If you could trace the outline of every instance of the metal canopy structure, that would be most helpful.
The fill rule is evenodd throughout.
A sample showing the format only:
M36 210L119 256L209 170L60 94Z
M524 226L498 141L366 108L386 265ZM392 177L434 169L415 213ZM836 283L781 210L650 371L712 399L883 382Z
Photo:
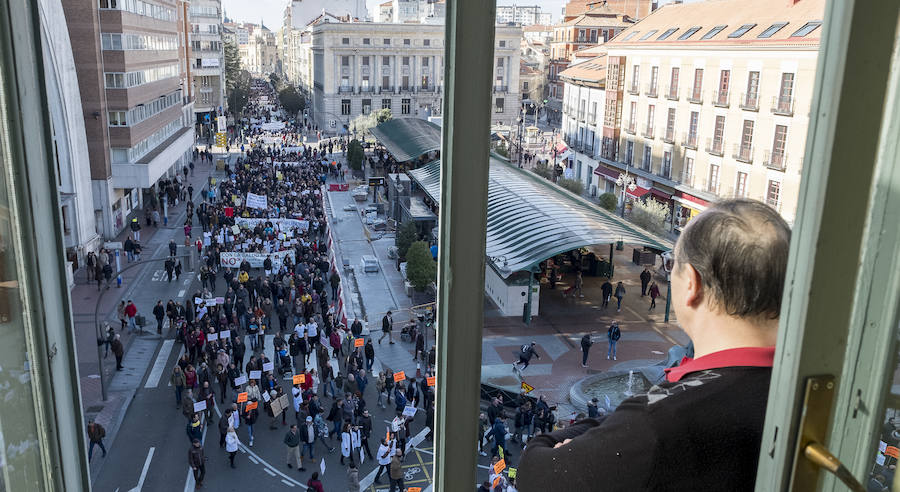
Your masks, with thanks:
M441 146L441 130L439 126L426 120L415 118L400 118L387 121L369 130L376 138L398 162L409 161L429 152L439 150Z
M500 159L491 157L488 187L488 206L486 254L499 274L505 278L518 271L526 271L552 256L578 248L620 241L647 246L661 250L672 249L671 242L642 229L576 195L524 170L519 169ZM436 160L418 169L409 171L410 175L435 202L440 203L440 161Z

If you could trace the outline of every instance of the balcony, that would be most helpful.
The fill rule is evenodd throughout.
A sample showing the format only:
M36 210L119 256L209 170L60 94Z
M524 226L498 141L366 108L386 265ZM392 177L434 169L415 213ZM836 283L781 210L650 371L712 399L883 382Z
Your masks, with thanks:
M794 112L793 98L789 97L784 97L774 96L772 100L772 113L778 115L793 116Z
M412 88L408 86L400 86L399 88L399 92L405 92L410 93L408 92L413 92L413 88Z
M646 138L653 139L655 134L655 130L653 126L649 126L645 128L646 129L642 132L642 136Z
M679 88L676 86L668 86L666 92L666 98L669 100L676 100L676 102L679 98Z
M706 152L713 155L722 156L724 155L723 145L723 141L720 139L712 138L708 138L706 146Z
M733 148L733 152L732 156L735 160L746 163L752 163L753 159L753 146L749 145L735 144Z
M596 114L597 113L592 113L588 115L588 123L591 125L596 125L596 119L597 121Z
M378 89L379 94L393 94L395 89L394 86L383 86Z
M740 109L748 111L758 111L759 107L758 100L758 95L754 94L741 94Z
M504 92L502 93L508 92L508 86L504 85L494 85L493 88L493 92L497 93L500 92Z
M628 89L629 94L634 95L639 95L640 91L639 86L637 83L632 83Z
M435 92L435 88L436 89L434 85L423 85L418 87L418 91L421 92Z
M339 86L338 89L338 93L345 93L350 94L354 93L354 88L350 86Z
M651 97L655 98L658 97L658 85L655 83L650 83L652 84L647 84L645 88L645 94L647 97Z
M703 104L703 90L693 90L687 98L689 103L698 104Z
M682 145L686 148L697 150L697 143L698 139L696 133L690 133L686 132L682 134Z
M635 121L627 121L625 122L624 123L623 128L625 132L634 135L636 132L636 126L634 122Z
M578 114L578 118L577 116L578 121L583 122L585 121L585 112L583 111L579 111Z
M360 86L359 89L359 93L374 93L375 91L375 87L373 86Z
M663 136L662 137L662 141L670 144L674 143L674 128L667 128Z
M785 171L786 167L786 155L783 151L775 152L770 151L766 151L764 157L764 165L766 168L778 171Z
M726 108L730 106L730 95L729 91L714 91L713 94L712 104L717 107L726 107Z

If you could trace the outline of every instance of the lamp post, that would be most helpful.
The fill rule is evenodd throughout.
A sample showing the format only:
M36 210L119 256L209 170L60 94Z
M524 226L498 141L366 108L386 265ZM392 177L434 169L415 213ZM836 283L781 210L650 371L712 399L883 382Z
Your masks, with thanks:
M526 114L525 108L522 108L521 115L517 120L518 124L517 147L517 164L519 168L522 168L522 139L523 127Z
M626 191L633 191L637 188L634 177L628 174L628 169L626 164L625 174L621 172L616 182L616 184L622 188L622 202L621 217L624 218L626 195Z

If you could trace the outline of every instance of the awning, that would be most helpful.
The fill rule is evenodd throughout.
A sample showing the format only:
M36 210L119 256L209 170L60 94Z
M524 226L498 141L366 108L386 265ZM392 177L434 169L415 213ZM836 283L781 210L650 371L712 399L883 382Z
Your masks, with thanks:
M651 188L650 193L655 197L659 198L663 200L669 201L672 199L672 195L665 192L657 189L655 188Z
M637 199L642 197L650 192L650 190L639 186L636 186L634 190L630 190L626 191L626 194L631 197Z
M497 272L505 279L517 271L526 271L548 258L573 249L595 245L606 245L619 241L665 250L673 248L671 242L642 229L582 198L568 192L556 185L527 171L519 169L505 161L492 157L489 170L486 254ZM435 161L423 167L407 172L431 198L440 204L440 161Z
M565 151L569 149L568 148L565 143L558 143L554 148L557 154L560 154Z
M607 168L604 166L599 166L594 170L594 174L602 177L608 180L613 182L617 182L620 174L620 172L612 169Z
M441 149L441 130L439 126L426 120L415 118L398 118L380 124L369 130L375 137L398 162L403 162L415 159L426 153Z
M572 151L570 150L566 150L560 154L557 155L557 159L561 161L567 160L570 157L574 155Z
M693 201L685 199L684 197L673 195L672 200L683 205L683 206L699 211L703 211L707 208L705 205L701 205Z

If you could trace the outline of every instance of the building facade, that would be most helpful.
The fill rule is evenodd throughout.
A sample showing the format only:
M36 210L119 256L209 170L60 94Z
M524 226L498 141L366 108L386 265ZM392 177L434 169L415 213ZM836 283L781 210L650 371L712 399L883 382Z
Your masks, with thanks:
M256 75L264 75L277 72L279 65L279 54L276 39L276 34L263 25L247 24L243 24L248 30L249 34L247 43L239 46L239 50L241 61L241 67Z
M355 117L382 108L391 109L394 118L441 116L443 85L444 25L397 23L322 23L312 27L310 49L311 83L301 84L310 87L312 92L310 115L321 129L338 133ZM496 35L492 123L510 125L518 116L520 104L519 81L519 49L522 28L499 26Z
M223 113L225 104L224 46L222 36L223 32L221 0L191 0L189 11L191 26L191 67L195 96L194 112L196 123L209 126L215 121L215 117ZM206 126L203 131L207 131L210 127Z
M104 237L111 238L124 228L129 215L143 208L145 196L149 197L155 184L164 176L172 175L190 160L194 141L193 120L185 121L185 107L190 105L181 78L184 52L179 40L190 38L178 21L178 7L185 4L173 0L151 4L142 1L118 2L111 0L69 0L63 4L80 91L95 210L99 211L96 220Z
M292 0L288 6L291 10L292 28L299 29L305 28L325 11L333 15L341 17L347 16L353 19L364 20L368 18L368 13L365 0Z
M544 12L541 7L537 5L529 6L521 6L513 4L513 5L496 6L496 22L498 25L515 24L522 26L539 25L547 25L551 24L551 16L550 12Z
M600 143L603 127L603 113L606 102L606 56L600 56L588 61L574 65L561 73L560 77L564 84L563 116L561 126L564 139L569 145L571 158L566 159L570 163L566 167L565 176L571 178L583 182L585 192L594 197L611 190L609 183L595 175L598 163L583 157L595 154Z
M572 0L566 3L563 14L564 21L567 21L599 6L606 6L614 11L623 13L633 19L640 20L658 8L659 1L655 0Z
M739 0L719 0L707 2L664 6L608 43L606 103L600 144L587 147L573 158L593 165L598 176L613 182L625 170L636 178L637 189L628 193L632 197L650 196L669 205L676 231L711 202L721 198L744 197L762 200L780 211L788 222L794 221L814 78L825 0L801 0L791 4L778 0L760 0L750 8ZM567 133L567 141L578 150L578 134Z

